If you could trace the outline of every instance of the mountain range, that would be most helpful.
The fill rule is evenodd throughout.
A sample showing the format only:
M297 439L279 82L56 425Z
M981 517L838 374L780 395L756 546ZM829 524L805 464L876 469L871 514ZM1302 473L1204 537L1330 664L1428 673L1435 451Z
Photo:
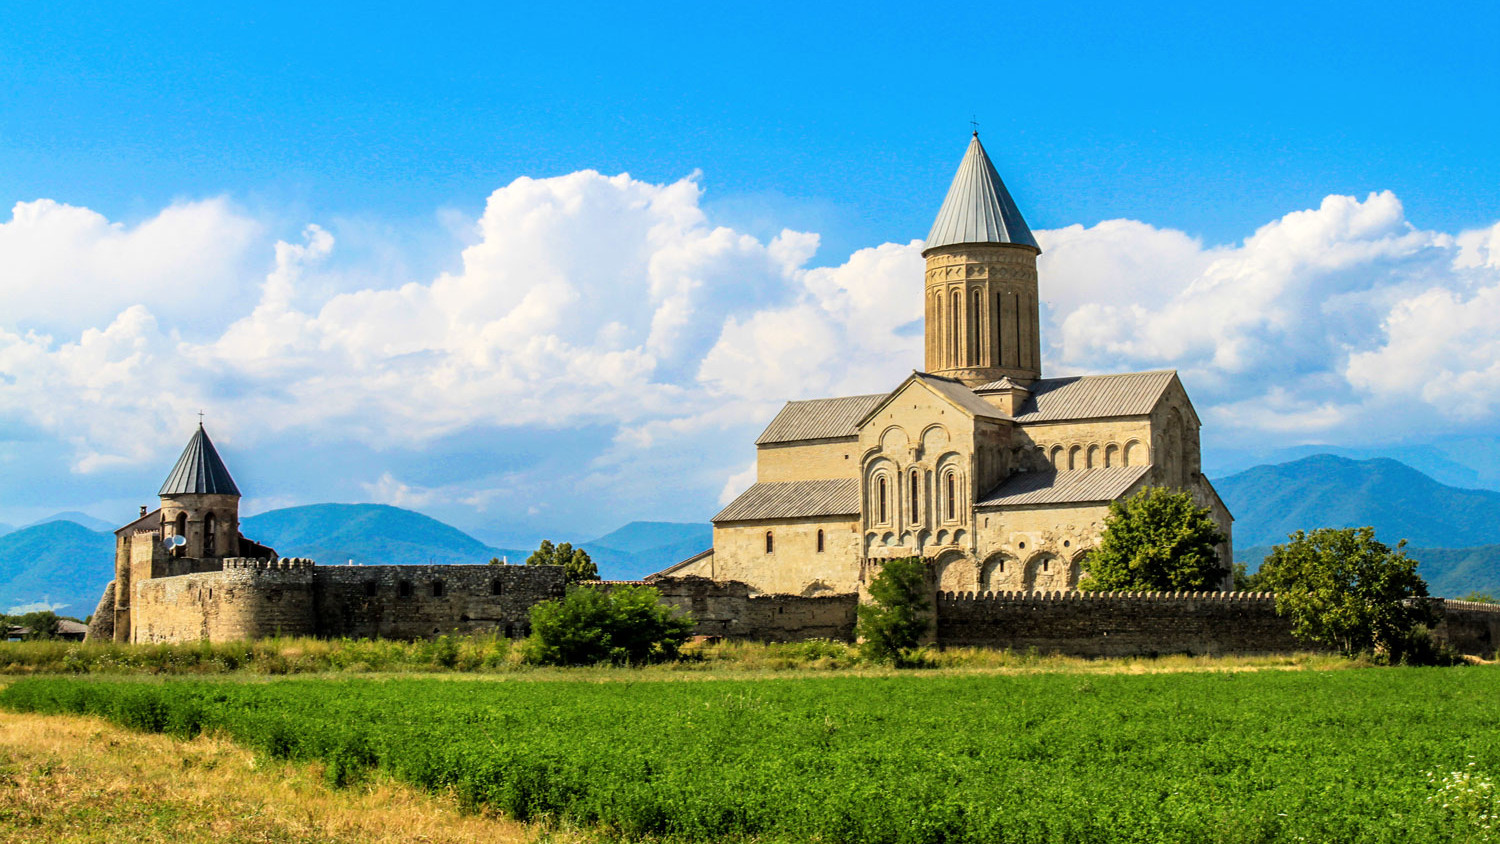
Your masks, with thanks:
M1292 530L1373 525L1380 539L1393 547L1403 537L1435 595L1459 596L1474 591L1500 592L1500 492L1450 487L1400 462L1386 458L1360 460L1323 453L1282 464L1260 466L1214 481L1217 489L1235 517L1235 556L1254 570L1271 546L1284 541ZM522 563L531 550L494 547L461 530L414 511L374 504L318 504L271 511L243 519L242 532L285 556L313 558L326 565L348 563L379 564L480 563L495 557ZM103 522L83 515L90 525L79 524L70 512L0 535L0 612L45 604L80 617L92 611L105 584L112 578L113 537ZM578 544L590 554L605 579L636 579L710 547L711 525L699 523L633 522L604 536Z

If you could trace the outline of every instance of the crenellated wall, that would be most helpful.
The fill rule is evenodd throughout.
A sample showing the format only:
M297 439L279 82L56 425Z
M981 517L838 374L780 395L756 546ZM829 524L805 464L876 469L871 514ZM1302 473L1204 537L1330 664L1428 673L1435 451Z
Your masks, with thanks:
M1438 605L1437 609L1441 619L1433 631L1436 637L1445 641L1462 653L1494 659L1500 649L1500 605L1448 599L1431 599Z
M717 581L702 577L658 578L646 584L657 589L663 601L691 614L695 622L694 634L761 641L798 641L812 639L853 640L858 597L853 593L811 597L785 594L750 594L748 584L732 581Z
M1210 654L1287 652L1310 649L1292 636L1289 622L1276 614L1274 596L1269 593L1219 592L1185 593L1103 593L1070 591L1058 592L940 593L936 605L936 639L945 646L974 646L1058 653L1089 657L1152 655L1175 653Z
M135 584L132 642L159 642L197 640L226 641L280 635L297 636L419 638L443 633L495 629L510 635L525 635L530 607L539 601L562 596L565 588L562 567L466 565L318 567L312 560L228 558L221 571L149 579Z

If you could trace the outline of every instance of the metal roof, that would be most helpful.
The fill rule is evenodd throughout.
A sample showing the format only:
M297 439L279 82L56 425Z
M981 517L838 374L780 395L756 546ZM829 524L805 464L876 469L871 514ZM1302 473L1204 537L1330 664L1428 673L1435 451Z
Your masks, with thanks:
M1074 470L1015 473L975 503L979 507L1092 503L1113 501L1123 495L1147 473L1149 466L1135 466Z
M148 530L159 529L161 522L161 510L158 508L149 512L115 531L116 536L132 535L139 530Z
M857 516L860 512L859 483L857 479L836 479L765 483L755 483L713 518L712 522L752 521L823 516Z
M990 404L961 382L956 380L919 372L916 377L930 387L946 397L959 407L976 416L984 418L1003 419L1009 418L1006 414L994 405Z
M755 444L760 445L807 440L853 437L858 434L857 423L871 410L885 398L886 394L845 397L788 402L757 439Z
M975 132L926 241L925 249L964 243L1008 243L1024 245L1040 250L1036 241L986 153Z
M218 494L241 495L226 467L201 425L192 438L159 491L158 495L205 494Z
M1033 382L1029 387L1031 395L1022 405L1014 420L1022 424L1043 422L1146 415L1152 411L1176 376L1174 369L1148 372L1042 379ZM974 388L976 393L992 392L1010 388L1001 380Z

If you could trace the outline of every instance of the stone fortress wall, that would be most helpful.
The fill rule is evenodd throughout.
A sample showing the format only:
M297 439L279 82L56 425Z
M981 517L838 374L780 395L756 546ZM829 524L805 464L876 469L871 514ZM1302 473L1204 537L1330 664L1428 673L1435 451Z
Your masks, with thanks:
M155 578L138 583L133 593L133 642L224 641L275 636L420 638L445 633L498 630L509 636L529 633L529 610L535 603L564 595L564 576L561 567L468 565L401 566L318 566L310 560L228 558L222 571Z
M535 603L565 594L561 567L468 565L323 567L303 559L260 560L231 558L222 571L155 578L135 585L133 642L230 641L276 635L406 639L491 630L516 638L529 634L529 610ZM1292 636L1289 622L1276 614L1274 595L1262 592L1122 593L1012 591L978 592L937 592L932 640L938 646L996 648L1091 657L1276 653L1310 649ZM659 590L662 601L694 616L696 635L756 641L854 640L859 595L852 593L813 596L755 593L744 583L689 576L652 579L647 584ZM1440 622L1434 633L1464 653L1492 658L1500 646L1500 606L1432 598Z

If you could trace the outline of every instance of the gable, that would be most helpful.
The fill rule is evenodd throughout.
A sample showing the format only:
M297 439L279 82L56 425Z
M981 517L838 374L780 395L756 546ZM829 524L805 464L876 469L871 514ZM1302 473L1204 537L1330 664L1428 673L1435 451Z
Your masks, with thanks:
M912 390L922 390L930 400L958 410L966 416L996 420L1009 420L1007 416L997 408L978 396L959 381L925 373L916 372L893 391L881 398L857 424L860 429L896 401L910 396Z

